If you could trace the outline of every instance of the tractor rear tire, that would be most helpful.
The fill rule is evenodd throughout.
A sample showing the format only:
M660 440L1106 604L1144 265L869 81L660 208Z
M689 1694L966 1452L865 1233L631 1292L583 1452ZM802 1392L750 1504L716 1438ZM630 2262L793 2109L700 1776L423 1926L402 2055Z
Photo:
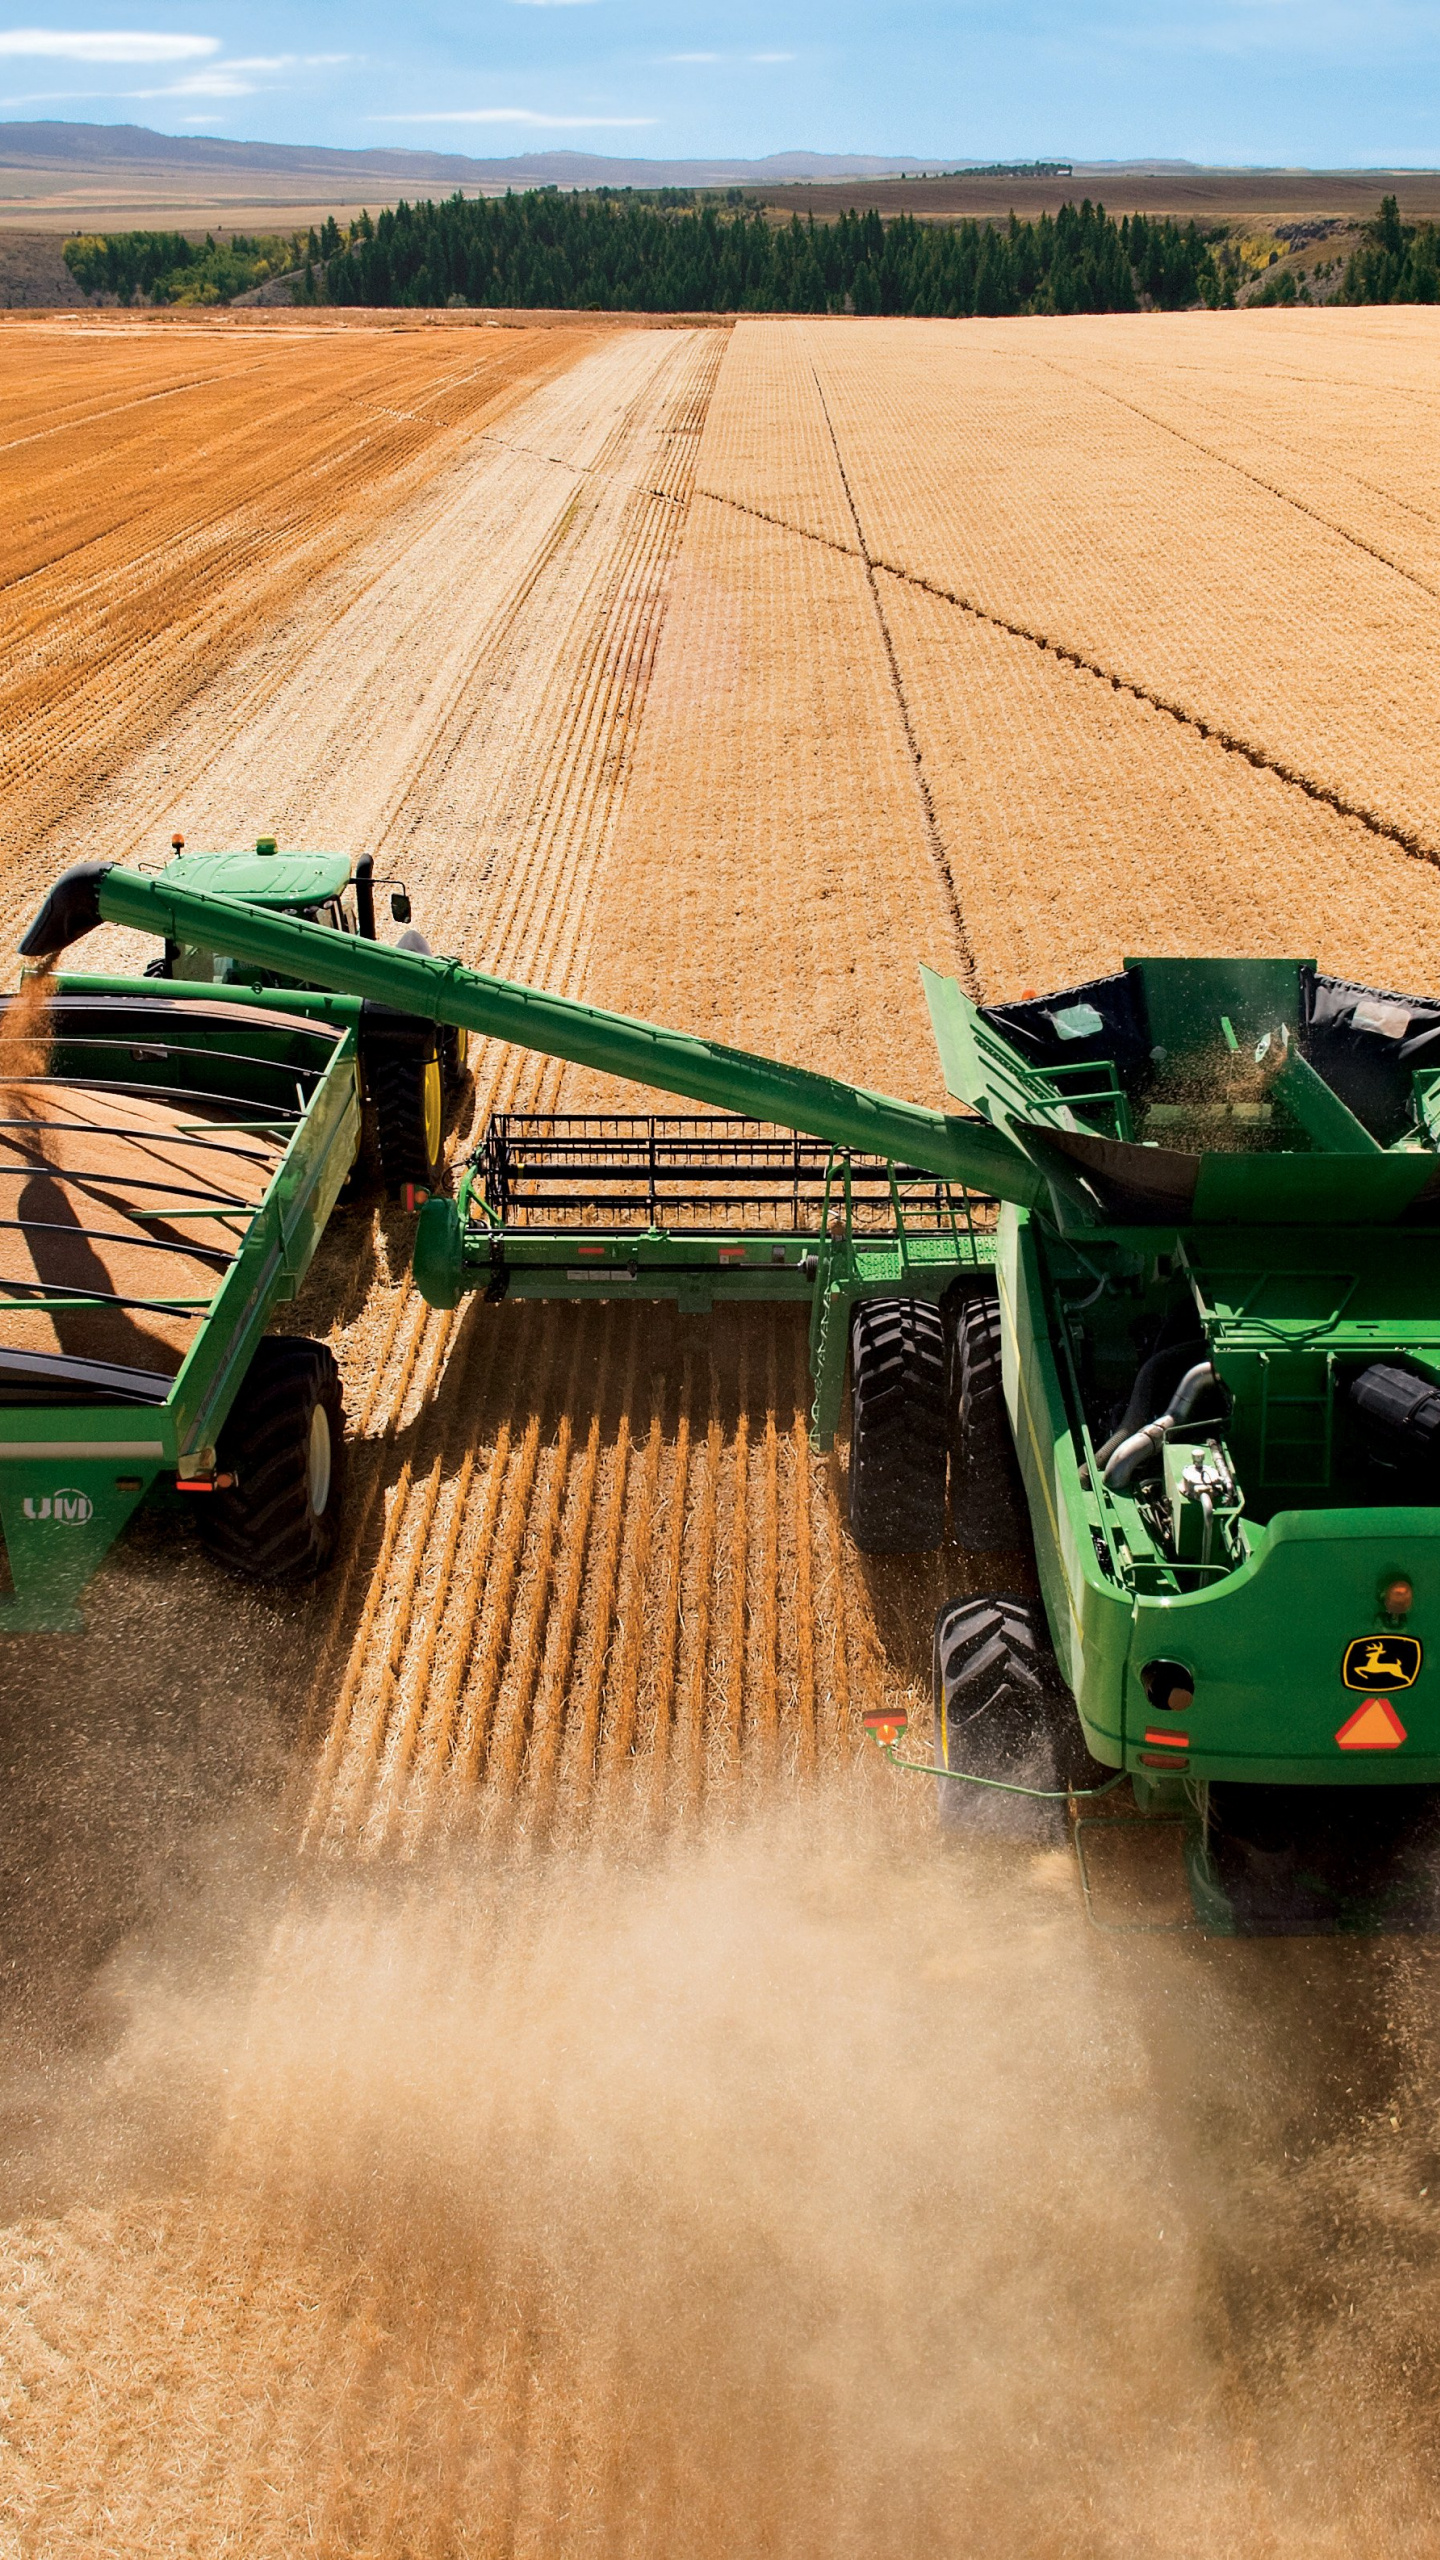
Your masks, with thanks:
M1011 1594L984 1594L950 1602L936 1616L933 1663L936 1766L1039 1791L1056 1792L1097 1783L1107 1774L1090 1759L1073 1701L1059 1673L1039 1604ZM1064 1837L1066 1805L937 1777L938 1814L942 1828L1042 1841Z
M335 1557L344 1487L345 1421L340 1375L329 1348L308 1338L270 1336L261 1341L220 1438L217 1451L219 1470L235 1478L231 1487L194 1499L200 1535L211 1555L230 1571L257 1581L306 1580L324 1571Z
M1023 1495L1003 1395L1001 1371L1001 1322L998 1296L985 1292L964 1295L958 1303L951 1343L952 1407L955 1419L955 1457L952 1490L952 1534L959 1546L977 1555L1025 1549L1029 1535Z
M376 1117L376 1133L383 1179L388 1190L397 1198L409 1192L428 1195L439 1189L444 1157L444 1077L438 1042L379 1053L369 1067L368 1080Z
M857 1547L866 1554L898 1554L937 1549L944 1542L946 1525L947 1445L945 1328L939 1307L924 1299L894 1298L860 1302L852 1318L852 1418L849 1477L850 1526Z

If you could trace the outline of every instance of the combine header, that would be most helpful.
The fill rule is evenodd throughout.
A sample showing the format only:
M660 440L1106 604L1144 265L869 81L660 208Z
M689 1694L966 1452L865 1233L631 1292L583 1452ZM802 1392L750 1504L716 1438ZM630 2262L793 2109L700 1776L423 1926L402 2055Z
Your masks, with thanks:
M950 981L923 973L947 1084L963 1112L943 1114L407 952L111 868L91 867L60 881L24 947L51 955L101 919L141 927L431 1022L524 1043L733 1116L497 1118L452 1198L435 1191L416 1229L415 1277L427 1299L662 1296L699 1310L722 1298L809 1300L818 1442L834 1434L847 1366L852 1388L850 1518L869 1553L937 1546L949 1527L970 1551L1010 1553L1033 1533L1043 1610L1005 1590L952 1603L936 1624L936 1770L947 1807L967 1802L969 1778L1075 1795L1128 1775L1141 1808L1184 1816L1197 1906L1211 1927L1421 1925L1435 1916L1412 1860L1356 1888L1345 1861L1361 1829L1355 1791L1398 1790L1418 1816L1440 1775L1440 1310L1440 1002L1377 992L1323 975L1308 960L1143 960L1061 995L978 1008ZM1298 1881L1290 1818L1299 1790L1347 1815Z

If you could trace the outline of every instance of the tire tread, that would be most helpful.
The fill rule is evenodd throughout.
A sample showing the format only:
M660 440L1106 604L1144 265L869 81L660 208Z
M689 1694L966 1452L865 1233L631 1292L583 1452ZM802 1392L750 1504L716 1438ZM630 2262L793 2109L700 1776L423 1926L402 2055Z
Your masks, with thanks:
M939 1547L945 1538L948 1438L945 1402L946 1359L944 1318L938 1306L920 1298L862 1300L852 1317L852 1422L850 1468L850 1523L857 1547L870 1554L918 1552Z
M333 1556L343 1492L344 1456L344 1407L338 1368L328 1347L305 1337L267 1337L261 1342L219 1441L220 1468L236 1474L235 1489L197 1498L195 1508L202 1542L218 1563L248 1579L271 1581L308 1578L323 1570ZM331 1428L332 1480L325 1511L318 1521L311 1509L308 1487L309 1421L317 1401L326 1404Z

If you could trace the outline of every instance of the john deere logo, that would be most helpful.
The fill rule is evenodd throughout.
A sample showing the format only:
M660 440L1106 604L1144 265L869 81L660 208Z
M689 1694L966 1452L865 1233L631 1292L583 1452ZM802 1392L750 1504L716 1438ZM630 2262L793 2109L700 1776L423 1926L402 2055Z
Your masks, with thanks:
M1416 1683L1424 1657L1420 1640L1405 1635L1371 1635L1352 1640L1346 1647L1342 1665L1343 1684L1350 1690L1405 1689Z
M49 1495L34 1497L24 1496L22 1507L25 1519L40 1522L48 1521L63 1525L84 1525L93 1517L93 1505L88 1495L79 1489L62 1488Z

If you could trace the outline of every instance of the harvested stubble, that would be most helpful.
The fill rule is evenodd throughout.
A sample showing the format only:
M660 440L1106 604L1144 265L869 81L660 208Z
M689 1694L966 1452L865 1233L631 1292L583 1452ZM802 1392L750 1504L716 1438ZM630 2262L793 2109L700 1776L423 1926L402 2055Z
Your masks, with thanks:
M1064 1860L936 1856L926 1801L855 1761L861 1705L924 1696L929 1615L967 1561L861 1570L842 1528L843 1469L808 1450L803 1329L792 1317L481 1305L427 1317L404 1288L401 1223L340 1220L295 1321L336 1331L360 1439L353 1545L320 1610L221 1593L165 1544L115 1558L86 1658L40 1661L55 1705L5 1733L20 1871L50 1873L53 1812L99 1839L101 1945L52 1948L55 1896L13 1895L16 1978L90 2000L97 1955L135 1929L107 1981L125 2032L31 2135L31 2198L71 2210L13 2233L11 2498L31 2550L585 2554L904 2554L1352 2552L1367 2533L1422 2548L1435 2501L1414 2383L1434 2332L1435 2269L1421 2216L1433 1998L1418 1958L1311 1948L1285 1971L1212 1965L1181 1941L1084 1937ZM958 328L742 323L730 341L611 337L293 607L282 661L260 640L87 812L90 845L119 853L240 833L235 811L402 865L433 941L513 972L938 1100L913 961L966 966L986 993L1076 976L1133 948L1296 946L1389 981L1435 976L1433 869L1154 705L1174 628L1131 695L1059 658L1047 617L1120 589L1137 535L1097 505L1060 360L1137 374L1152 347L1214 365L1214 406L1264 380L1266 456L1326 453L1324 373L1403 350L1410 319L1380 312L1323 335L1230 321ZM966 614L886 557L871 511L909 507L905 537L1011 586ZM599 1100L587 1079L484 1049L476 1104ZM1162 431L1107 398L1111 491L1143 482ZM1203 560L1221 459L1196 456L1173 548ZM263 1754L282 1771L261 1839L234 1818ZM1014 495L1019 435L1047 492L1038 535ZM1386 487L1423 510L1392 436ZM1010 486L1013 544L999 557L990 514ZM187 1902L174 1870L186 1819L197 1881ZM1266 572L1232 564L1249 615ZM1301 656L1290 714L1313 713Z
M569 331L497 332L492 339L367 331L298 336L139 330L117 322L108 326L26 323L0 333L0 510L7 530L0 614L0 775L7 913L40 885L35 851L142 743L161 734L246 642L261 634L274 646L286 614L333 561L466 450L477 429L499 423L529 387L568 366L595 341L580 323Z
M1292 405L1288 443L1268 442L1264 476L1207 438L1199 414L1149 416L1133 377L1121 396L1117 342L1096 322L979 327L961 341L945 323L883 323L875 335L811 323L806 333L872 558L1178 711L1190 721L1424 846L1440 852L1440 792L1428 747L1440 705L1433 636L1437 598L1430 391L1440 320L1416 308L1369 341L1348 312L1317 311L1284 337ZM1157 320L1147 362L1162 348L1187 365L1187 387L1204 397L1209 364L1232 406L1251 365L1271 369L1276 343L1258 314ZM1393 430L1389 466L1413 515L1391 506L1382 540L1372 512L1383 501L1334 476L1337 461L1364 479L1371 456L1357 393L1379 399L1397 343L1420 392L1396 404L1418 447L1410 473ZM1337 373L1348 380L1351 433L1324 432L1312 461L1308 427ZM1109 378L1090 379L1087 354L1108 345Z

